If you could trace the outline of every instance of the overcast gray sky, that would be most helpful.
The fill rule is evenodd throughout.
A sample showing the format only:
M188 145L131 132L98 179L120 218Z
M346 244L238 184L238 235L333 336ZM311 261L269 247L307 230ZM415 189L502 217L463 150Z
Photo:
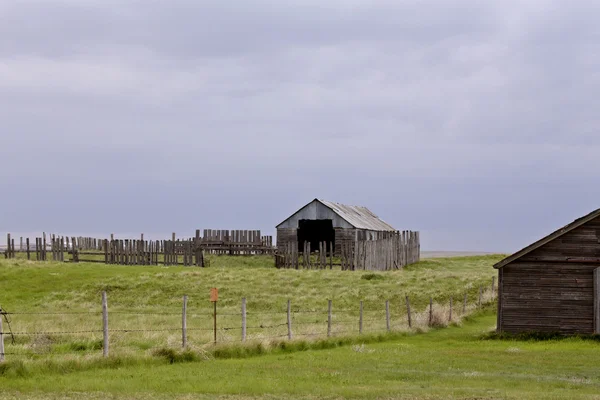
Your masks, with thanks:
M397 229L421 230L424 250L513 251L600 206L600 138L598 126L600 107L600 1L473 1L328 0L248 1L0 0L0 232L26 233L42 231L75 234L139 233L162 236L174 231L188 236L197 228L274 230L275 225L314 197L367 206Z

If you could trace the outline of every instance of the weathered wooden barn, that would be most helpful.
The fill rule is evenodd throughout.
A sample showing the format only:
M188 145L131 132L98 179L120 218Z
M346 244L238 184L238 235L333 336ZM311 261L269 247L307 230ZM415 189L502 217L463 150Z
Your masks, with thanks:
M501 261L494 266L498 271L498 310L497 331L516 333L530 331L569 334L579 333L584 334L600 333L600 209L599 209L567 225Z
M344 241L383 239L392 233L397 232L392 226L383 221L366 207L346 205L319 199L315 199L301 208L277 226L277 248L284 248L289 242L298 243L298 247L301 251L304 242L310 242L312 249L317 249L319 242L333 243L335 252L339 254L340 245Z

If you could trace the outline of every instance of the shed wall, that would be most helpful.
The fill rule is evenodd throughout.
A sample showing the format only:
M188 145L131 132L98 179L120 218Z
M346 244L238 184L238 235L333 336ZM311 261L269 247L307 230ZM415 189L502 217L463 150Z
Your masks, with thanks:
M593 271L600 266L600 217L569 232L513 262L503 267L499 280L499 330L516 333L526 331L534 331L589 334L594 332L594 300Z
M501 331L517 333L527 331L574 333L593 333L593 325L594 321L593 310L594 293L593 288L593 271L598 266L548 263L512 263L502 268L501 297Z

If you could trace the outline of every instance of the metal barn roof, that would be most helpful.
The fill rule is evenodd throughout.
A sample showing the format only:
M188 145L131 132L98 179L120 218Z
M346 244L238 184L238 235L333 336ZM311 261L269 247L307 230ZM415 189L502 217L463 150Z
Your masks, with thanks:
M299 212L314 202L318 202L332 210L336 214L355 228L374 231L397 231L392 226L382 220L367 208L362 206L347 205L320 199L314 199L280 224L278 226L291 218Z
M362 206L355 206L342 204L320 199L316 199L321 203L330 208L349 223L358 229L363 229L377 231L397 231L393 227L382 220L367 208Z

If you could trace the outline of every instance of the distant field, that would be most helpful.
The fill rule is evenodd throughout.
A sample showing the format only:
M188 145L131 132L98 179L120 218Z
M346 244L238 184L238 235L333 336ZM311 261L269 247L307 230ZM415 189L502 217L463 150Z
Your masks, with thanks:
M481 256L485 256L497 254L498 253L486 252L482 252L460 251L421 251L421 259L432 258L441 258L460 257Z

